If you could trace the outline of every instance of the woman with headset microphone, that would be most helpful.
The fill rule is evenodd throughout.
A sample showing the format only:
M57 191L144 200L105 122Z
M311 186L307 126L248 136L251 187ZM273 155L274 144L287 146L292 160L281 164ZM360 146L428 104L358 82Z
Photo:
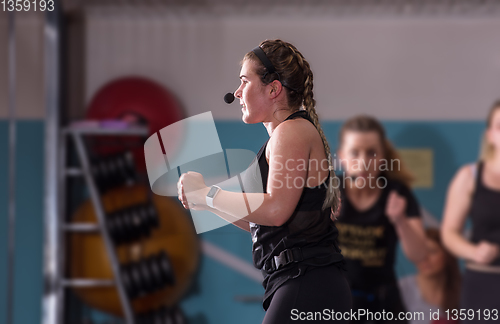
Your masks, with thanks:
M334 171L331 163L330 148L318 120L313 95L313 75L309 64L295 46L278 39L265 41L243 57L240 75L241 84L234 94L242 106L243 122L248 124L263 123L270 137L262 146L256 157L242 177L243 193L222 190L216 186L207 187L201 174L192 171L182 174L178 182L178 195L185 208L192 208L196 210L209 210L238 227L251 233L253 243L252 249L254 265L264 274L263 285L265 289L263 308L267 311L262 323L295 323L302 320L308 323L336 321L347 323L351 306L350 290L343 272L344 261L337 244L338 231L333 221L339 206L339 195Z

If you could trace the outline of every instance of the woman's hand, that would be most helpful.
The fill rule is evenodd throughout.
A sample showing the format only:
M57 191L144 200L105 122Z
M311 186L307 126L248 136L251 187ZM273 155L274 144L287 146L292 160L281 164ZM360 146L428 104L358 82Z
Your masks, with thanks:
M402 196L398 194L394 189L389 194L388 200L386 206L386 214L389 219L394 225L398 223L405 218L406 203L406 199Z
M202 174L195 172L190 171L181 175L177 184L178 192L178 197L185 209L204 210L206 203L205 197L208 192L209 188L205 184Z
M485 264L489 264L500 255L500 247L496 244L491 243L483 240L478 243L475 247L474 261L477 263L487 265Z
M387 217L394 227L400 241L404 253L409 260L415 264L423 260L427 257L429 250L426 245L426 237L421 217L406 217L409 216L415 216L413 215L406 215L407 199L393 190L389 194L385 212Z

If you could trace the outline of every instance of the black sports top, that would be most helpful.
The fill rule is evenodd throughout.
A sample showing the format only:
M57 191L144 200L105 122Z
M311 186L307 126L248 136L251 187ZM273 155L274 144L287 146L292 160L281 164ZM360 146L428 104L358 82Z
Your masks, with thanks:
M313 187L305 187L293 213L287 221L281 226L265 226L250 222L250 228L253 242L252 249L254 266L262 271L264 277L263 284L265 291L263 303L263 307L266 311L277 288L287 281L302 275L311 267L324 266L335 263L343 268L344 262L336 241L338 233L337 229L330 217L331 209L321 210L328 189L327 185L329 181L328 177L323 184ZM244 192L250 192L266 193L269 168L265 154L268 139L261 148L249 167L242 175L242 180ZM298 247L303 249L313 247L313 251L320 247L328 247L332 248L328 254L321 254L321 257L315 257L288 264L271 273L265 272L264 265L269 263L273 257L279 255L283 250ZM312 122L306 110L298 110L285 119L286 120L301 116ZM260 170L261 184L258 180L257 166Z
M477 243L483 240L500 245L500 190L491 189L483 185L482 177L484 166L484 162L479 162L476 174L476 181L475 190L472 199L470 211L470 215L472 222L472 236L471 241ZM491 265L500 266L500 256L491 263Z
M406 208L405 213L407 217L420 217L421 213L418 202L409 188L399 181L385 177L386 182L380 180L367 185L373 186L374 183L383 189L379 198L371 207L362 211L356 209L346 195L346 186L345 175L340 175L340 185L342 203L340 213L336 222L339 232L338 242L346 261L347 273L346 277L352 289L366 291L371 291L381 286L396 282L397 277L394 268L398 236L394 227L385 214L386 206L389 194L393 189L406 199Z

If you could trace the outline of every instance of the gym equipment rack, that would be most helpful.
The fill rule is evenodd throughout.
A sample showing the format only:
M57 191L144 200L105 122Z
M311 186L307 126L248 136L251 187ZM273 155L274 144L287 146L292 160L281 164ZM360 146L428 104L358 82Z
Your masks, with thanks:
M56 267L54 271L56 280L52 294L54 301L51 305L55 320L50 323L63 324L64 318L64 300L65 288L72 287L116 286L125 319L126 324L135 324L135 317L131 305L130 299L123 284L119 261L116 254L115 245L106 226L106 215L92 171L88 151L83 137L96 135L125 136L135 135L148 136L148 128L135 126L126 129L87 128L73 127L63 128L59 135L57 190L57 206L58 212L55 233L55 244L57 251L51 257L55 258L54 263ZM65 242L66 232L100 233L103 239L106 251L109 258L114 278L113 280L88 279L71 279L65 277L64 272L66 260ZM66 210L66 187L68 177L78 177L83 176L97 219L97 224L87 223L69 223L68 214ZM68 167L68 149L71 139L76 149L77 161L81 167ZM49 294L46 290L46 298L50 298Z

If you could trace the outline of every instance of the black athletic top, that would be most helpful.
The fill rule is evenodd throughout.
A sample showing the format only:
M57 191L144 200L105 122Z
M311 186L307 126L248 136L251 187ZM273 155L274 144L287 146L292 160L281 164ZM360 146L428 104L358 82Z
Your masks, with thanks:
M483 240L493 243L500 244L500 190L491 189L484 186L482 179L482 175L484 167L484 162L479 162L476 174L476 183L470 210L470 216L472 220L472 236L471 241L477 243ZM493 265L500 266L500 257L498 257L490 264Z
M328 178L324 183L315 187L305 187L298 203L293 213L287 221L281 226L265 226L250 222L250 228L253 242L252 249L254 266L262 271L264 277L263 284L265 291L263 307L266 311L277 288L287 281L302 275L311 267L324 266L334 263L343 268L344 262L336 241L338 233L337 229L330 217L331 209L321 210L328 188ZM261 148L249 167L242 175L243 192L266 193L269 168L265 154L268 139ZM285 249L296 247L306 248L319 246L332 246L332 251L324 258L316 257L288 264L269 274L263 268L271 259ZM286 120L301 116L312 122L306 110L299 110L289 116ZM258 167L260 171L261 180L258 179Z
M420 209L416 199L408 187L399 181L387 179L387 183L381 179L377 183L383 189L379 198L369 209L362 211L355 209L346 196L344 176L340 176L340 185L342 203L340 213L336 222L339 232L339 245L346 261L347 278L352 289L367 291L372 291L378 287L396 282L396 276L394 268L396 248L398 241L396 230L385 213L386 206L389 194L394 189L406 199L406 217L420 217ZM376 183L373 178L371 186L375 187Z

